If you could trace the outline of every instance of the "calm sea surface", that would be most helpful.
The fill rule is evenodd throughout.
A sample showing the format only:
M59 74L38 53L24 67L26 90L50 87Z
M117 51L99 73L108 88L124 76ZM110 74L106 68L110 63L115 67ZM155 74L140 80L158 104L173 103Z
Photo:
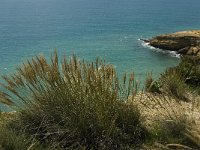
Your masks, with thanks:
M0 0L0 74L8 74L14 71L15 67L20 65L22 61L41 53L49 57L55 47L61 57L64 53L69 56L74 53L80 57L90 61L98 57L106 58L107 62L112 63L116 68L120 75L124 72L130 73L134 71L139 79L143 80L147 72L153 72L154 76L157 76L169 66L173 66L180 62L178 58L174 57L170 54L163 53L145 46L142 42L137 39L142 38L149 38L159 34L183 30L196 29L200 29L200 0Z

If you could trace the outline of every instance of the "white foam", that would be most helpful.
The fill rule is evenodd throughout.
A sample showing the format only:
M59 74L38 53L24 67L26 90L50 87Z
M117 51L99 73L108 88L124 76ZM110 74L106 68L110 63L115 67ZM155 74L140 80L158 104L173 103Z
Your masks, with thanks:
M177 54L176 51L164 50L157 48L154 47L148 44L150 43L146 42L142 41L144 40L139 39L137 40L141 41L141 45L146 48L150 49L156 52L160 52L161 53L170 55L171 57L175 57L180 58L180 54Z
M150 45L149 44L149 43L142 41L142 46L146 48L152 49L156 49L156 48Z

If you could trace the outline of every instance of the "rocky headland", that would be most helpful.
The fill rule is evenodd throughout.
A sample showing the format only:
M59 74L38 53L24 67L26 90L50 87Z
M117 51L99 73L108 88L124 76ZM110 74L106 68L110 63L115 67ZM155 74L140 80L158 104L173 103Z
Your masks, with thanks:
M193 30L189 31L185 31L177 32L169 34L165 34L154 37L152 39L146 40L142 40L148 43L152 46L156 48L159 48L165 50L176 51L178 55L179 54L184 55L196 56L200 57L200 30Z

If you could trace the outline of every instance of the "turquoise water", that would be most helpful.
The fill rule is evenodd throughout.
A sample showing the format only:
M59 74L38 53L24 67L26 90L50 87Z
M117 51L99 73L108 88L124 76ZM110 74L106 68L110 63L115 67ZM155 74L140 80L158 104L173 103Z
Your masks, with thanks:
M27 58L34 56L39 53L42 53L49 57L54 48L57 48L60 56L64 54L70 55L74 53L87 60L95 60L96 57L106 58L107 62L112 63L121 75L122 72L135 72L138 79L142 80L146 75L146 73L152 71L155 76L158 76L166 67L175 65L179 62L179 58L173 57L169 54L158 52L143 45L139 38L149 38L158 34L191 29L200 29L200 0L110 0L0 0L0 74L8 74L13 72L14 68Z

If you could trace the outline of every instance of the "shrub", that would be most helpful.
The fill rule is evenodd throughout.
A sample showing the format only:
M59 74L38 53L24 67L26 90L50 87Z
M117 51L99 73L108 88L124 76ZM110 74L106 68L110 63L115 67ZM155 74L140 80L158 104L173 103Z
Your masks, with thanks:
M182 57L180 64L178 66L167 69L163 75L161 77L162 80L162 77L170 76L175 75L175 77L178 77L180 81L188 85L189 86L195 88L193 89L199 88L200 84L200 59L196 57Z
M17 130L10 128L9 124L12 120L15 117L16 113L12 113L8 112L10 113L0 113L0 149L3 150L28 150L26 149L32 150L34 149L41 150L39 149L44 150L45 148L41 146L38 142L29 136L25 134L26 133L22 130Z
M199 106L194 102L190 104L183 102L177 101L169 97L159 95L158 97L152 97L151 100L152 100L155 107L151 108L150 107L150 111L155 113L156 111L156 116L160 117L155 119L157 120L153 120L153 122L151 130L152 136L156 142L164 144L164 146L168 147L170 149L199 149L199 143L198 143L200 139L199 136L199 116L198 118L199 112Z
M160 78L156 81L153 81L151 75L148 75L146 81L146 87L147 91L155 91L159 89L159 92L168 95L170 95L177 99L185 101L190 101L190 95L192 95L192 93L200 93L200 59L196 57L182 57L179 65L175 67L168 68L165 72L161 74Z
M169 69L167 69L164 74L162 74L159 80L159 83L160 81L162 85L161 90L162 88L162 93L168 95L172 96L177 99L180 100L185 101L189 101L188 95L187 95L189 91L189 89L185 82L183 81L179 75L180 74L177 74L176 70L175 70L171 68Z
M12 131L7 129L6 127L2 127L1 125L0 132L0 149L3 150L16 150L18 149L25 150L27 149L29 145L28 145L30 141L28 141L24 135L20 134L20 136L18 133L18 135Z
M193 58L187 57L183 57L181 63L175 68L177 71L177 72L184 81L191 86L195 87L200 86L200 59L197 57L191 57Z
M159 81L154 80L152 76L152 73L148 73L145 81L145 91L155 93L161 93L160 89L160 85Z
M146 131L142 124L140 113L136 106L127 104L128 98L133 90L134 92L134 79L132 75L128 83L129 86L125 88L119 84L116 72L113 66L105 64L104 61L97 59L95 63L87 63L84 61L80 61L73 55L68 62L65 56L60 65L56 51L51 59L51 64L42 56L39 56L23 64L23 67L18 68L16 73L9 77L3 77L7 84L3 84L3 86L7 92L1 92L2 99L13 102L18 102L16 104L19 114L18 118L10 124L11 127L17 129L24 129L27 134L34 135L41 143L51 145L52 149L60 148L67 149L123 149L137 145L145 139Z
M186 136L190 141L193 145L196 145L196 148L199 149L200 149L200 129L199 124L193 124L192 126L188 126L187 129Z

